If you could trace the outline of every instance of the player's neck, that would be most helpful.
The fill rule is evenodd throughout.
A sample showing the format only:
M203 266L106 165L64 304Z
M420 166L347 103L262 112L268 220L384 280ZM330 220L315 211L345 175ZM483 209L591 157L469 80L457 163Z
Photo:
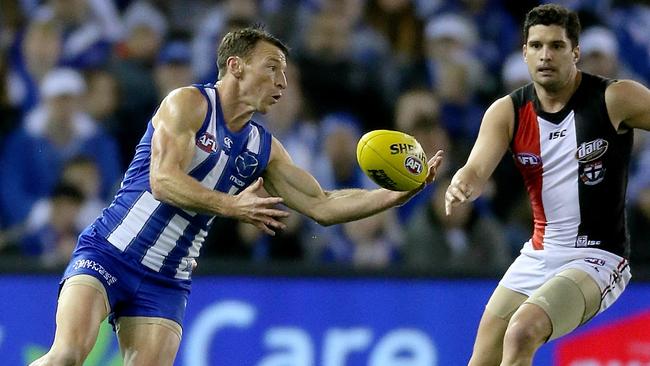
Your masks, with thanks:
M535 83L535 89L540 105L545 112L554 113L563 109L569 101L579 86L581 81L582 75L576 68L568 79L567 83L556 89L551 89Z
M236 132L242 129L251 118L254 112L254 110L249 106L242 102L238 96L237 84L229 82L226 80L221 80L216 83L216 89L219 96L220 104L227 128L231 131Z

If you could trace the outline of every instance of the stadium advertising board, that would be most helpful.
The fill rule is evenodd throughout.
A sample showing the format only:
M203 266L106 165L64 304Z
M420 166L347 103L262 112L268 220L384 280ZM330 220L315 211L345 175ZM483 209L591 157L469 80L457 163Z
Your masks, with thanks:
M474 333L485 303L497 282L490 280L439 280L312 278L308 279L268 277L201 277L196 279L188 306L182 345L176 364L180 366L235 365L276 366L425 366L466 364L471 351ZM538 355L535 365L597 366L649 366L650 284L636 284L610 310L574 335L547 345ZM0 276L0 352L3 365L25 365L47 349L53 336L57 277L51 276ZM100 332L98 342L85 365L98 366L120 366L118 347L109 325L104 324Z

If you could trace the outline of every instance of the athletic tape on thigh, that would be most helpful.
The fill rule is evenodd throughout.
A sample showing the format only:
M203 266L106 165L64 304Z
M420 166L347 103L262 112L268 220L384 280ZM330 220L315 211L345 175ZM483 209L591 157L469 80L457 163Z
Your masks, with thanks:
M179 339L182 339L182 327L176 322L172 320L164 318L156 317L146 317L138 316L132 317L128 316L119 317L116 321L116 333L119 333L120 330L136 325L147 324L159 325L167 328L171 330L178 335Z
M72 286L77 285L89 286L95 289L101 293L104 301L107 313L110 313L111 309L106 290L101 281L94 277L90 275L83 274L79 274L73 276L66 279L62 287L59 295L59 299L66 289Z
M554 330L548 340L555 339L572 331L592 318L598 311L600 303L600 291L594 280L586 272L576 269L569 269L552 278L536 291L531 296L526 302L534 304L540 307L546 312L550 319Z
M494 315L504 320L509 321L512 316L522 303L527 299L526 295L514 291L499 285L493 293L486 306L486 310L490 311Z

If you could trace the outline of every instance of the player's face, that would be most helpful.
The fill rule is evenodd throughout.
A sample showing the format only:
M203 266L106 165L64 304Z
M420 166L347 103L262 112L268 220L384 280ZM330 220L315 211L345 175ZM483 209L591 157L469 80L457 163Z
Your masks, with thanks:
M573 47L567 36L566 31L563 27L556 25L536 25L529 28L529 32L527 41L523 48L524 58L528 66L528 69L532 79L535 83L551 91L559 90L570 82L570 77L576 70L576 64L579 58L579 47Z
M287 66L285 54L277 47L267 42L259 42L245 63L240 86L243 100L258 112L266 113L270 106L278 102L282 95L282 91L286 89L287 83L285 72Z

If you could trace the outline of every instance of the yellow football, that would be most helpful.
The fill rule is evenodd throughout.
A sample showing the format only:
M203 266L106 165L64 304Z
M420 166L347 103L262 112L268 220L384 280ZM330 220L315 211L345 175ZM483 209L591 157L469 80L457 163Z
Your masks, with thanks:
M392 130L374 130L363 135L357 144L357 160L364 173L378 185L387 189L399 191L408 191L419 187L425 180L428 174L427 159L423 149L415 138L405 133Z

